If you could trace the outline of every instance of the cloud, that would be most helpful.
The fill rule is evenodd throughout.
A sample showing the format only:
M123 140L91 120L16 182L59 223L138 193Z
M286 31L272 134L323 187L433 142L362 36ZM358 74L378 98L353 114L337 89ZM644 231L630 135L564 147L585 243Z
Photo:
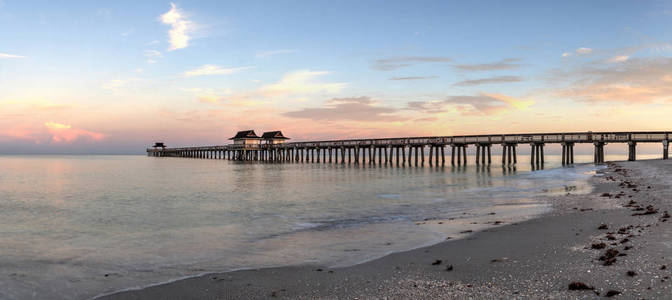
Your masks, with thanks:
M520 67L520 64L515 64L521 59L511 58L507 58L496 62L479 64L463 64L455 65L456 68L461 70L468 71L486 71L505 70L516 69Z
M446 112L453 109L463 115L490 115L502 113L512 110L522 110L535 103L531 100L524 100L500 94L494 94L482 93L479 95L471 95L449 96L441 100L425 101L412 101L407 104L408 109L430 114Z
M102 89L111 90L115 91L124 87L128 86L129 83L140 81L142 79L136 78L132 78L128 79L116 79L110 80L102 84L101 87Z
M171 26L171 29L169 31L169 39L170 45L169 51L185 48L189 45L190 36L188 34L193 28L193 24L191 21L187 20L182 11L176 7L175 3L171 3L171 9L160 17L161 22Z
M73 128L69 125L53 122L47 122L43 124L51 135L51 141L57 143L70 143L77 140L82 139L97 141L103 140L106 136L104 134L80 129Z
M283 100L292 100L305 101L310 96L318 96L338 93L348 84L343 82L321 82L316 79L330 73L325 71L298 70L284 75L275 83L264 85L256 89L244 91L234 91L229 89L216 91L209 93L196 92L198 100L205 103L225 102L229 105L243 107L258 107Z
M334 98L330 100L321 108L305 108L300 110L287 112L282 115L293 118L309 119L314 120L337 121L383 122L398 121L404 121L405 118L392 114L399 110L393 108L375 105L373 100L368 97L355 97L351 98Z
M394 57L382 59L375 60L373 63L372 68L376 70L385 71L395 70L401 68L405 67L410 66L416 63L443 63L452 62L452 59L447 57L427 56L404 56L400 57Z
M0 53L0 59L10 59L21 58L25 58L25 56L12 54L2 53Z
M627 61L629 58L629 56L625 55L621 55L619 56L615 56L608 60L609 63L619 63Z
M554 94L560 97L570 98L575 100L591 102L616 102L639 103L664 102L672 100L672 58L664 57L657 58L630 58L617 64L604 64L600 63L588 64L566 71L553 71L552 76L553 85L557 85L567 81L565 86L555 90Z
M100 87L104 89L113 90L122 87L126 85L128 81L126 80L116 79L105 82L105 83Z
M259 52L255 55L258 58L265 58L276 55L281 54L287 54L297 52L294 50L285 49L282 49L278 50L274 50Z
M30 109L34 111L42 111L40 112L49 111L57 111L62 110L69 109L73 107L72 105L64 104L58 104L46 102L37 102L39 103L34 103L30 105Z
M439 77L437 76L411 76L409 77L393 77L388 79L391 80L396 80L400 81L407 80L419 80L434 79Z
M329 74L329 72L323 71L299 70L284 75L278 82L262 87L259 91L264 95L270 97L291 94L305 94L326 93L330 94L339 92L348 84L344 83L329 83L315 82L314 78Z
M467 80L461 81L454 84L456 86L473 86L478 85L498 83L519 82L523 80L521 77L515 76L497 76L495 77L486 78Z
M593 49L589 48L582 47L575 50L577 54L589 54L593 52Z
M441 113L447 111L446 104L443 100L434 100L430 101L412 101L407 103L407 109L421 112L431 114Z
M572 53L567 52L563 52L561 56L564 57L568 57L572 55Z
M198 76L215 75L228 75L240 72L240 71L252 68L253 67L246 67L226 68L222 68L218 66L214 65L204 65L194 70L186 71L183 76L190 77Z
M144 56L147 57L147 63L156 63L156 62L155 58L162 57L162 53L160 51L154 50L145 50L144 52Z

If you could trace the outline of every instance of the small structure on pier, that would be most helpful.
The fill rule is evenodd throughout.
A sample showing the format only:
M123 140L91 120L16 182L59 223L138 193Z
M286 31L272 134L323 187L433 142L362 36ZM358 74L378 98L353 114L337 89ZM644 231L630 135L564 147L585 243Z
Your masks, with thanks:
M162 148L160 149L165 149L166 147L166 145L162 142L155 142L155 143L152 147L155 149Z
M264 132L261 137L262 139L267 144L281 144L285 142L287 140L289 140L289 138L285 137L282 133L281 131L272 131L268 132Z
M257 136L254 130L246 130L244 131L240 131L233 137L229 140L233 140L235 145L236 144L241 145L260 144L261 137Z

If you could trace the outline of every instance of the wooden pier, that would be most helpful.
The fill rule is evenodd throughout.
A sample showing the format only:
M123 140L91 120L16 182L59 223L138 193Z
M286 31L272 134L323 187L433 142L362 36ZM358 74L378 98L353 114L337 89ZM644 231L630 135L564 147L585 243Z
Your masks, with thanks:
M159 157L181 157L211 159L223 159L243 161L347 164L357 164L409 166L446 166L446 152L450 150L450 165L467 165L467 147L472 146L476 147L475 165L488 165L492 163L491 156L493 145L500 145L502 150L501 163L504 167L518 164L516 148L520 145L531 145L530 163L534 166L544 166L544 148L546 144L560 144L562 148L562 165L574 164L574 145L578 143L592 143L594 147L594 163L605 163L604 145L608 143L621 143L629 145L628 160L636 161L636 144L641 143L661 143L663 150L663 159L668 159L669 139L671 132L592 132L513 134L415 137L294 142L284 142L285 138L281 132L270 132L275 135L279 134L280 139L274 141L269 139L266 143L251 130L239 132L233 139L235 144L215 146L169 148L162 143L157 143L151 148L147 149L148 156ZM424 159L427 154L429 159Z

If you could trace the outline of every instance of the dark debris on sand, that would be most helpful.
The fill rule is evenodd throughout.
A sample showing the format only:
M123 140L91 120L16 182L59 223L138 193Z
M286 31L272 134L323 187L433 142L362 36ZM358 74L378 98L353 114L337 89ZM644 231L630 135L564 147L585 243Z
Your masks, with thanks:
M620 253L617 249L611 248L607 250L606 250L603 255L599 257L599 260L602 261L604 266L608 266L611 265L616 262L616 258L619 254Z
M569 284L568 287L569 290L594 290L594 287L591 286L579 281L574 281Z

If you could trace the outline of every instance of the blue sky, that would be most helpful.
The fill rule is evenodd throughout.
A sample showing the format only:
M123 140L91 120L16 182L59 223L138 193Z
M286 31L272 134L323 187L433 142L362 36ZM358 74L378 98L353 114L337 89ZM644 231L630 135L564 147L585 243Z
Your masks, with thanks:
M589 130L665 130L670 96L668 67L671 50L672 2L666 1L292 1L114 1L22 1L0 0L0 116L0 145L12 152L56 151L131 152L158 138L173 144L222 144L234 130L252 128L263 130L282 129L298 139L414 135L441 135L503 132ZM574 114L573 121L562 117Z

